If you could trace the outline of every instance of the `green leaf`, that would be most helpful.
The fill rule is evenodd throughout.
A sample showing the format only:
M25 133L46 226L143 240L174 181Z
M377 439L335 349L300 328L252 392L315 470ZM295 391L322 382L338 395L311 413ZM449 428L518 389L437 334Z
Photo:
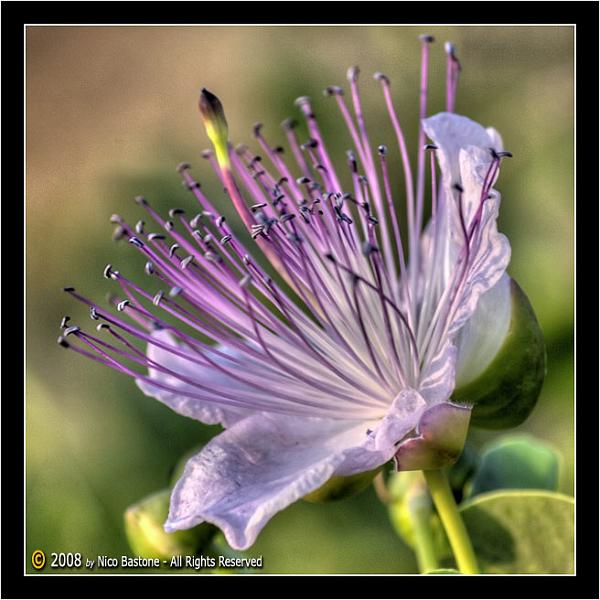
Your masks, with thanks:
M543 491L505 491L482 494L462 504L460 509L481 567L485 573L517 574L573 574L574 560L574 498L562 494Z
M524 435L508 435L499 439L487 447L482 454L480 464L471 482L470 497L486 492L501 489L540 489L552 491L557 491L560 459L559 454L549 445L530 436Z
M458 570L450 568L438 568L440 569L436 569L429 571L425 572L424 574L430 575L441 574L461 574Z

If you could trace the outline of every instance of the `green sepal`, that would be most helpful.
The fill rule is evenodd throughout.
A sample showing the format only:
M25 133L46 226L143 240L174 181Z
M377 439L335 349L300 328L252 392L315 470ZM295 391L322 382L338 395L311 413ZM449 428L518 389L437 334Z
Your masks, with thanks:
M416 429L415 435L411 435L398 444L395 456L397 471L428 470L444 468L454 464L462 452L467 435L471 411L469 407L461 406L447 402L443 402L429 408L423 412Z
M534 408L541 390L546 371L546 355L543 335L529 300L518 284L511 278L510 289L512 306L509 329L504 342L495 357L483 373L473 381L455 389L452 396L453 401L473 405L471 423L476 426L489 429L501 429L514 427L522 423L530 414Z

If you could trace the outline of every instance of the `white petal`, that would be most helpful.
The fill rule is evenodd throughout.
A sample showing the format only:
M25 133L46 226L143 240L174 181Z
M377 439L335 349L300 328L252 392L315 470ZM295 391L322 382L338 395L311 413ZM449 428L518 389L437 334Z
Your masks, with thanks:
M204 401L186 396L186 392L197 394L203 394L202 390L171 375L149 368L149 377L160 383L176 389L178 392L167 391L142 380L136 380L137 384L144 393L159 400L181 415L192 418L207 424L221 424L227 427L249 413L242 409L219 406L216 402ZM149 359L174 372L184 377L200 381L204 385L225 385L233 390L242 388L243 384L213 369L195 363L157 346L149 343L147 350L147 355ZM165 345L173 346L186 352L185 348L181 348L167 330L160 330L151 334L157 341ZM237 356L236 351L228 348L218 347L223 352L231 356ZM215 357L215 363L226 359Z
M465 385L474 380L484 371L497 354L505 340L510 325L512 304L510 286L510 278L505 273L496 284L479 298L475 312L462 328L457 338L458 353L456 382L457 386Z
M461 148L468 146L476 146L483 149L493 148L497 151L502 149L496 145L502 140L495 130L487 130L482 126L469 118L452 113L442 112L423 120L424 130L438 148L437 154L440 166L445 183L450 186L456 183L460 183L459 154Z
M243 549L249 547L271 517L298 499L318 488L334 475L348 475L374 469L391 459L396 449L395 443L416 427L425 403L414 391L395 403L388 416L378 421L356 421L293 417L263 413L248 417L236 423L214 439L198 454L188 461L183 475L175 487L172 495L170 513L165 528L169 532L192 527L205 520L220 527L232 548Z

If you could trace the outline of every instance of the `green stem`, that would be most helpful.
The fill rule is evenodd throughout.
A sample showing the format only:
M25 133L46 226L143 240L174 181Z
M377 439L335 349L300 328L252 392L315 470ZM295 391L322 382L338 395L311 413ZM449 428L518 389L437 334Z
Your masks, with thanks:
M438 563L434 545L431 527L431 516L432 512L430 500L423 488L411 494L407 501L407 505L414 536L416 558L418 563L420 572L424 573L438 568Z
M454 499L449 483L445 474L442 470L423 471L430 493L445 530L455 557L458 568L463 574L476 574L480 572L475 554L469 536Z

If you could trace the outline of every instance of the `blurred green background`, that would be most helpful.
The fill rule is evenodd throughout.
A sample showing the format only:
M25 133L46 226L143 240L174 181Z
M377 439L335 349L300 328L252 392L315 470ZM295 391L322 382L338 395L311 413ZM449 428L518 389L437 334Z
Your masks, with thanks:
M260 119L272 144L285 141L278 123L297 112L292 103L298 95L311 95L331 152L342 165L350 141L332 100L321 97L322 88L330 84L346 85L345 68L360 64L365 110L372 144L386 143L395 149L378 84L370 76L377 69L389 75L410 148L416 150L419 46L417 38L423 27L27 27L27 426L27 558L36 547L47 552L80 552L89 557L128 553L121 520L125 507L165 485L178 456L218 431L177 415L140 392L132 380L59 348L55 342L63 313L87 326L88 312L60 291L69 284L100 301L116 285L102 278L102 269L109 261L126 274L139 275L144 261L128 244L112 244L109 216L116 211L134 223L143 216L131 197L143 193L161 211L178 205L194 211L193 199L181 187L175 164L189 160L205 191L220 203L224 197L200 151L208 145L195 108L201 85L217 93L225 104L233 141L253 143L250 126ZM505 162L498 186L503 198L500 227L510 238L513 253L509 271L528 293L547 338L548 374L537 409L521 429L553 443L564 455L559 490L573 493L573 28L553 27L427 27L436 38L432 51L430 113L444 109L444 40L454 40L463 66L456 111L499 130L514 158ZM324 506L299 502L275 517L266 527L248 556L264 555L265 572L416 572L413 554L391 530L386 512L371 489L358 497ZM473 430L470 437L478 446L494 435Z

